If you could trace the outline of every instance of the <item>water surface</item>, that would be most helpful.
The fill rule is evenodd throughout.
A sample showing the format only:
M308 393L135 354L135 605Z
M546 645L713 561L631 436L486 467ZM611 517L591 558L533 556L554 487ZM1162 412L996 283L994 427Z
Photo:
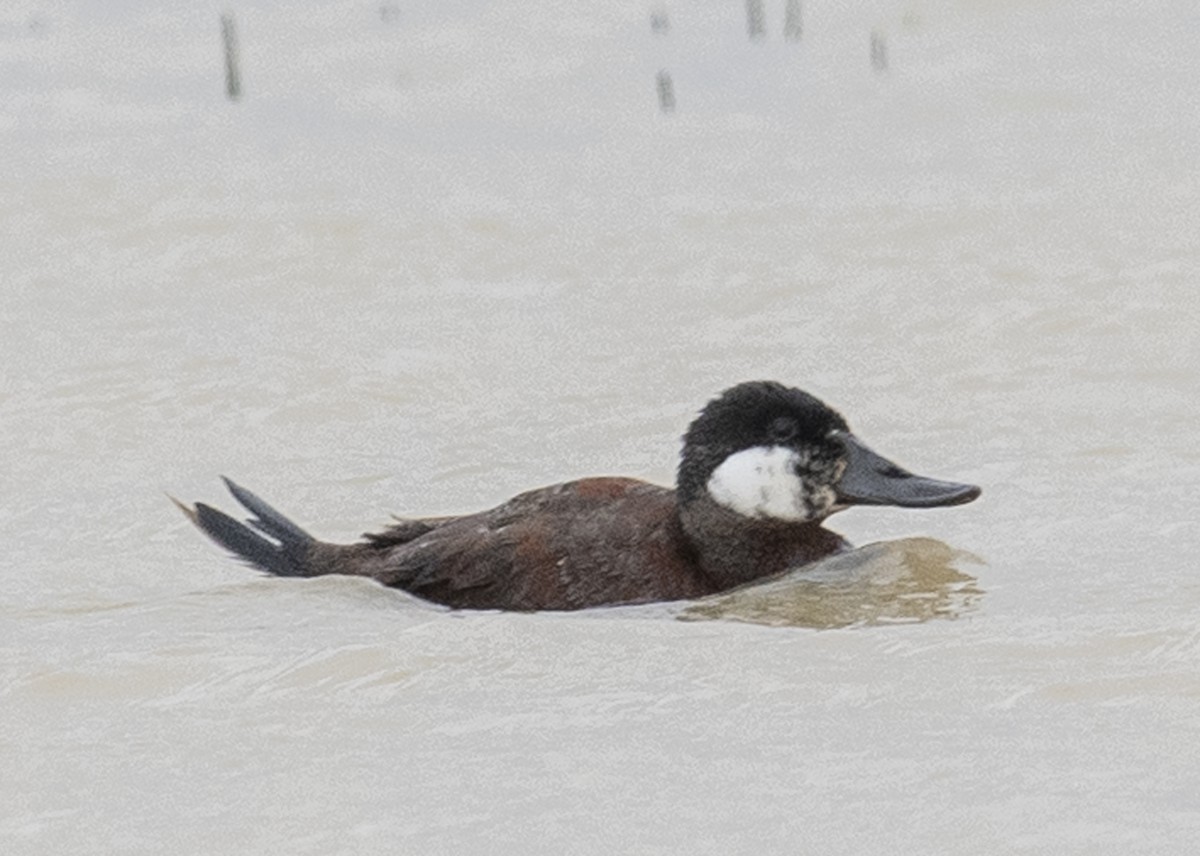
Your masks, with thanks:
M245 97L223 101L217 7L22 2L0 11L0 223L5 261L0 309L0 527L1 848L7 853L982 853L1186 853L1200 842L1200 584L1197 580L1200 387L1196 13L1182 3L924 2L807 3L804 40L785 44L769 7L767 39L750 43L740 2L670 6L670 35L651 33L648 6L459 2L420 6L331 3L238 6ZM322 537L350 539L398 514L477 510L536 485L597 473L671 481L682 428L708 397L735 381L763 377L800 385L840 408L869 444L912 469L985 486L978 503L934 512L852 509L830 523L865 549L866 571L802 580L750 603L554 615L457 614L357 580L270 581L228 560L191 530L162 493L217 502L223 472L265 496ZM675 81L677 112L659 115L653 81L663 67ZM888 39L889 71L870 69L870 31Z

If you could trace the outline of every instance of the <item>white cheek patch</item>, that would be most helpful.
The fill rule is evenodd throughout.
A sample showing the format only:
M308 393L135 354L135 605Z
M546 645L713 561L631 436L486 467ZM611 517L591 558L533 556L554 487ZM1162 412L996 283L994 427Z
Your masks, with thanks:
M706 488L715 502L744 516L754 518L768 518L798 522L809 520L813 516L806 500L806 487L797 472L800 459L794 450L778 446L758 446L732 454L713 471Z

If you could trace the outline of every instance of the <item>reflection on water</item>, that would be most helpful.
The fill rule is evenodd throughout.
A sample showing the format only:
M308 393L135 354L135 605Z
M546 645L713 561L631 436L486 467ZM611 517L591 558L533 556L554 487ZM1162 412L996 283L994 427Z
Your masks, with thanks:
M726 619L776 626L793 626L823 629L862 625L922 622L937 618L953 618L974 609L983 593L974 577L963 572L956 567L963 564L983 564L979 558L931 538L912 538L871 544L784 574L773 579L703 599L686 607L678 616L682 620Z

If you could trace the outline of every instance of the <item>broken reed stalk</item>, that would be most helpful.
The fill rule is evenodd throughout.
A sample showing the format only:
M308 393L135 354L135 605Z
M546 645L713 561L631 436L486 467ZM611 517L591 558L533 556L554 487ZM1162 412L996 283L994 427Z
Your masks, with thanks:
M803 25L801 0L786 0L784 22L784 37L786 41L800 41L803 33Z
M672 79L669 73L665 70L661 70L657 73L656 82L660 111L665 114L673 113L676 105Z
M875 71L880 72L888 70L888 60L886 40L881 32L877 30L871 31L870 50L871 64Z
M229 100L238 101L242 93L239 66L239 54L234 19L231 13L222 13L220 20L224 55L226 91Z
M763 0L746 0L747 28L750 40L759 41L765 38L765 14Z

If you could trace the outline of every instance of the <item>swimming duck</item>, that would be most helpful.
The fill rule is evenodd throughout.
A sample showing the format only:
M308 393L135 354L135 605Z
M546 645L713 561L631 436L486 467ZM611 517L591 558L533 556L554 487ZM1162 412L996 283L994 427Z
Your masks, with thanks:
M872 451L852 433L841 415L810 394L772 381L737 384L708 403L685 432L675 489L621 477L587 478L525 492L490 510L461 516L403 519L353 545L318 541L249 490L224 479L234 498L252 514L248 526L203 503L179 507L204 533L250 565L279 576L308 577L330 574L365 576L433 602L457 608L520 610L571 610L595 606L689 599L727 590L848 549L848 542L822 525L829 515L853 505L889 505L919 508L964 504L980 496L980 487L916 476Z

